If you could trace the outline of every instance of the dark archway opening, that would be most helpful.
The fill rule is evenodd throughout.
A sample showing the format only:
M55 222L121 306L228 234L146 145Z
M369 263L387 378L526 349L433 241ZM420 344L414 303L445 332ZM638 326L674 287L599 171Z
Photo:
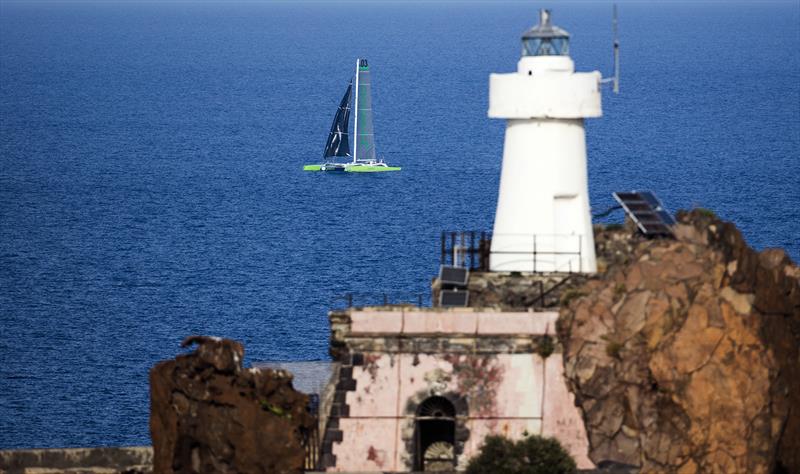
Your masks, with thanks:
M425 400L420 404L416 414L415 425L415 469L421 471L453 471L456 465L455 452L455 408L449 400L440 396L434 396Z

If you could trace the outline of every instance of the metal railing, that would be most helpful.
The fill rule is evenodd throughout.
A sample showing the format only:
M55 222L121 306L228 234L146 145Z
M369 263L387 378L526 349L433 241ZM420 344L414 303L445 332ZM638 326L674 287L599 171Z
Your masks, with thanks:
M440 264L456 266L478 271L491 271L493 256L517 267L519 262L530 263L530 271L535 273L542 272L555 272L570 273L583 271L583 235L558 235L512 234L494 235L486 231L451 231L441 233Z
M408 305L422 307L429 303L430 295L426 293L377 293L349 292L334 298L332 308L343 307L350 308L354 306L379 306L402 305Z
M313 470L318 469L321 446L321 441L319 435L318 421L319 417L319 394L310 394L309 401L308 412L313 416L315 421L311 429L307 430L301 430L301 439L303 447L305 451L304 470Z
M484 231L441 232L441 249L440 264L461 267L479 271L489 271L489 259L491 244L491 233Z

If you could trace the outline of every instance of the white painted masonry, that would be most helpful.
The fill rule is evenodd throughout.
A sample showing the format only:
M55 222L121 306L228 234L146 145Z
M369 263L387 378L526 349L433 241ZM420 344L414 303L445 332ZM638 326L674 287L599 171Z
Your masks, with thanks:
M507 119L499 194L492 239L491 271L552 272L597 272L589 201L585 134L583 118L602 116L599 72L575 73L573 60L567 55L522 56L516 73L491 74L488 117ZM549 15L543 16L549 27Z

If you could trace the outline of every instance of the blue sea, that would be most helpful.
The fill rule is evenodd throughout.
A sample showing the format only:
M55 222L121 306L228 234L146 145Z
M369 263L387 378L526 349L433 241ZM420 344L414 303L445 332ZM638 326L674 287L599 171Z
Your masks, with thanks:
M243 341L248 361L326 359L329 330L326 313L352 291L355 304L429 299L429 281L437 271L441 230L491 229L500 172L504 122L487 119L488 75L515 70L521 33L536 22L538 7L552 6L554 22L572 33L571 53L579 70L612 71L611 3L383 3L1 2L0 7L0 448L149 444L148 368L181 352L179 341L189 334L211 334ZM611 192L652 188L671 211L701 205L736 223L754 248L784 247L796 262L800 257L800 3L791 1L747 3L620 3L619 14L622 67L621 94L604 93L604 118L586 121L591 199L595 213L613 206ZM359 57L368 58L372 69L374 118L378 153L404 171L377 175L303 173L302 164L318 162L333 115Z

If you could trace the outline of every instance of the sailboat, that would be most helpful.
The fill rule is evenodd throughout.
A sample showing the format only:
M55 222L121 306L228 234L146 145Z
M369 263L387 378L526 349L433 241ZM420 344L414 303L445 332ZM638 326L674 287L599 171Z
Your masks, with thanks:
M369 67L366 59L358 59L356 63L354 111L354 128L356 139L353 144L353 153L350 155L349 136L350 99L353 92L353 83L349 84L336 112L323 153L324 163L318 164L305 165L303 169L307 171L369 172L401 171L400 167L389 166L383 160L376 157L376 153L373 129L371 90ZM336 161L336 158L353 158L347 161Z

